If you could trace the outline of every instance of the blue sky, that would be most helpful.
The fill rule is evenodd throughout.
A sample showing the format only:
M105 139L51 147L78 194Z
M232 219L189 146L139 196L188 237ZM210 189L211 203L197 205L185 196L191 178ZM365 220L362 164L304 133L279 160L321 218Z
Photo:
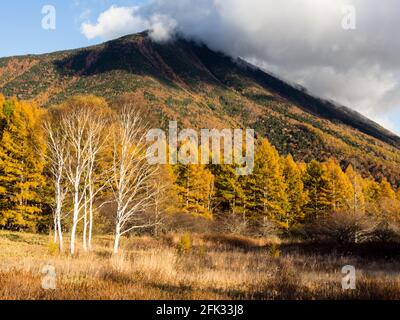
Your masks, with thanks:
M90 45L102 40L99 39L88 41L80 31L80 26L82 22L89 20L95 22L99 14L108 9L111 5L124 6L129 6L143 3L143 1L137 0L37 0L2 0L0 4L0 39L1 43L0 50L0 57L8 56L21 55L31 53L35 54L55 51L65 49L76 48ZM57 18L56 30L52 31L42 29L41 23L43 16L41 11L44 5L52 5L56 8Z
M389 113L388 117L392 118L393 126L394 126L393 131L395 131L399 136L400 134L400 110L396 110L394 111Z

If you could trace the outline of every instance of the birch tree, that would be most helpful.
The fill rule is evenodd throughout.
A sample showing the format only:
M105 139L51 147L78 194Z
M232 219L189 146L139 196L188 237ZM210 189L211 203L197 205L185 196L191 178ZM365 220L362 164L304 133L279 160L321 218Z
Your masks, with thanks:
M88 161L86 171L85 187L84 206L84 223L83 246L85 251L90 251L92 246L93 225L94 217L94 204L96 195L102 191L105 187L109 178L107 177L108 171L98 172L99 156L106 143L108 138L108 134L104 134L104 130L108 122L106 116L108 115L101 111L92 115L92 121L89 123L87 132L88 148Z
M157 190L151 183L152 178L157 174L157 166L153 166L148 163L146 157L146 133L145 128L140 119L139 115L134 112L132 106L124 106L118 117L113 137L113 149L112 182L111 182L113 198L116 207L115 218L115 230L114 253L117 254L119 250L120 240L122 236L136 229L150 227L155 224L151 221L144 223L141 214L153 205L153 198L157 194Z
M45 122L44 127L47 136L48 152L46 156L52 178L54 189L54 197L55 203L53 211L54 227L54 242L59 244L60 251L63 251L63 243L62 222L63 216L62 212L63 208L63 204L67 193L67 189L65 185L65 176L64 178L67 150L67 140L60 130L54 126L51 122Z
M66 176L71 186L73 206L72 213L72 223L70 241L70 252L73 256L75 252L75 240L77 228L80 218L81 207L86 206L85 198L86 192L85 173L90 160L89 147L89 141L86 136L88 127L91 120L87 108L79 108L77 107L67 113L62 115L60 125L68 143L68 155L66 159Z
M70 245L70 251L72 256L75 252L75 242L77 227L80 221L83 220L83 247L84 251L90 250L91 246L93 230L93 221L95 197L103 190L107 182L100 183L105 172L100 173L99 162L99 156L107 140L107 134L103 133L111 113L104 100L94 97L76 97L68 101L61 112L59 123L61 130L67 142L67 151L68 155L65 162L65 174L71 188L73 205L72 214L72 221Z

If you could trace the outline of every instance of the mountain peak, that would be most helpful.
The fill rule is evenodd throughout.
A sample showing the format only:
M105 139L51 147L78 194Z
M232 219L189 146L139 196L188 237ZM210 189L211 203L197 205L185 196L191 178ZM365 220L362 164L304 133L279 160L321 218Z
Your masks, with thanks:
M178 120L184 125L198 128L235 126L255 128L258 135L266 136L284 154L292 153L297 160L336 158L345 164L355 157L357 167L366 174L389 176L390 167L393 182L400 176L399 156L400 138L355 111L328 101L313 96L304 89L290 84L239 58L234 58L212 50L205 45L177 36L172 42L158 43L152 40L147 30L141 33L129 35L91 47L36 56L13 57L0 59L0 92L6 96L16 96L21 99L35 99L42 107L62 102L74 95L92 94L106 98L111 104L122 98L128 97L151 118L162 125L168 120Z

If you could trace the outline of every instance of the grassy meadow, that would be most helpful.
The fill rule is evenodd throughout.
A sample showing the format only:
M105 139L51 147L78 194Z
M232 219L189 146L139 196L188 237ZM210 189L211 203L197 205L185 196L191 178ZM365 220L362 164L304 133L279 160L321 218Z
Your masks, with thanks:
M333 247L320 248L299 242L288 242L277 238L263 239L232 235L208 234L175 234L163 236L157 239L147 236L139 236L123 239L121 253L117 256L112 256L112 236L99 236L94 238L94 250L90 253L83 253L81 248L75 257L58 253L57 246L52 244L50 236L0 231L0 299L73 299L130 299L134 300L161 299L173 300L178 299L316 299L400 299L400 266L398 256L386 257L383 249L377 249L380 254L374 257L364 254L362 248L347 251ZM357 270L356 290L343 290L341 283L343 275L340 270L346 265L354 265ZM54 266L56 271L56 290L42 290L42 267L47 264Z

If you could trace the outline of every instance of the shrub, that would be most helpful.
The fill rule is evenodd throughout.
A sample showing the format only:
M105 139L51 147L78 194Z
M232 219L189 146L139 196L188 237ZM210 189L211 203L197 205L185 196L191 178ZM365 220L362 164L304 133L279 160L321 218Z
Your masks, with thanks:
M210 241L220 246L224 246L227 248L236 248L245 249L245 250L263 247L266 243L261 239L252 238L248 236L237 235L231 234L211 234L204 237L205 241Z
M268 251L269 255L273 258L279 258L281 254L281 252L277 244L271 244Z
M185 213L177 213L175 214L166 216L163 222L162 231L166 234L174 232L177 233L184 233L188 232L193 233L205 233L210 231L214 229L215 222L212 220L203 217L195 216L191 214Z
M373 236L375 241L384 242L391 242L400 241L400 227L396 223L387 220L383 221L382 221L378 224L373 232Z
M49 255L54 256L58 254L59 252L59 245L53 241L49 241L47 248L48 250Z
M219 226L218 228L221 233L225 233L239 235L246 235L248 231L249 223L248 219L239 214L234 214L231 213L227 214L221 214L218 218Z
M265 217L258 219L252 224L251 231L251 235L263 237L263 238L268 237L277 237L280 232L276 223Z
M187 233L185 233L180 239L180 240L177 245L177 250L180 255L189 253L192 249L192 243L190 235Z
M373 234L376 229L376 221L373 219L365 215L346 212L335 212L326 215L326 216L318 218L306 224L305 228L308 238L315 241L328 242L333 242L343 244L349 244L360 243L373 240Z

